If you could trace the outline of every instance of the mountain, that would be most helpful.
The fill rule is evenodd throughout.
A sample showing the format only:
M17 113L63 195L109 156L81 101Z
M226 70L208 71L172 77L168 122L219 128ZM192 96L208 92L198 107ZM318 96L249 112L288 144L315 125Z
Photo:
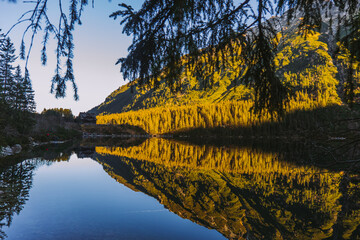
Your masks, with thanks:
M293 94L295 100L313 100L320 101L327 104L340 103L343 96L342 84L346 78L346 69L349 64L347 60L348 51L345 48L334 41L334 36L330 33L335 32L326 21L319 32L314 32L304 37L299 34L298 29L299 20L293 22L289 25L286 24L284 19L279 22L278 29L279 29L278 38L278 47L275 62L278 75L282 80L290 89ZM172 106L217 103L225 101L233 101L248 100L253 98L253 89L247 86L240 80L235 80L240 68L234 67L211 73L214 81L210 83L206 80L198 80L192 75L185 73L181 74L181 89L175 93L172 93L166 84L165 80L160 80L159 84L157 88L145 86L139 87L136 81L127 84L122 86L110 94L103 103L95 107L89 111L98 115L126 112L133 110L146 109L156 107L168 107ZM335 49L341 49L335 54ZM237 51L240 49L235 49L232 51ZM358 80L360 84L360 76Z

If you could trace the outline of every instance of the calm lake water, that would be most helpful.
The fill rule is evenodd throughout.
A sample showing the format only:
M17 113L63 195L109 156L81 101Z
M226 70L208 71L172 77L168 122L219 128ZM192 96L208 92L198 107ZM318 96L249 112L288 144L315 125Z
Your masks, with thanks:
M309 158L321 157L300 144L280 144L280 147L260 147L255 144L227 147L221 146L197 145L169 140L154 138L145 140L134 145L115 144L110 147L99 143L95 146L78 148L73 152L57 151L44 157L28 159L2 170L0 174L0 239L216 239L322 239L343 238L355 239L360 237L359 181L360 177L356 174L330 170L326 168L302 163Z

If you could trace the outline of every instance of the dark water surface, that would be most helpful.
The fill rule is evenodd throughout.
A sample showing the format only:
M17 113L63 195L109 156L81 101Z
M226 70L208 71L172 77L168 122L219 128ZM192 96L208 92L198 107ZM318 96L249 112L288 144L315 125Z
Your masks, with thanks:
M260 148L252 146L233 147L196 145L168 140L153 138L133 146L100 146L79 149L71 154L61 153L51 159L38 158L28 159L0 171L0 239L182 239L343 239L356 239L360 237L360 205L359 197L360 177L355 173L348 173L342 170L334 171L325 168L302 163L310 157L317 157L300 145L290 146L283 146L275 151L270 148Z

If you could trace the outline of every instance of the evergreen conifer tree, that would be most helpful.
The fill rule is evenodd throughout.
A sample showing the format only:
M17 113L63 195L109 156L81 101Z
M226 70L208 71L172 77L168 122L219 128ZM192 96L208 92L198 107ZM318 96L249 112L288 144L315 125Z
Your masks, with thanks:
M0 52L0 82L2 93L1 91L0 96L7 104L11 105L13 100L11 94L14 87L14 80L12 71L14 70L13 64L17 58L15 55L15 49L12 42L11 42L10 38L5 38L7 39L3 40L1 45Z
M13 108L17 110L26 110L27 108L27 101L24 83L24 79L22 75L20 66L18 65L15 69L14 80L15 84L14 95L14 103Z
M25 96L26 102L25 100L26 106L26 110L30 112L35 112L36 106L35 100L34 97L34 92L32 88L32 85L28 70L25 70L25 74L23 86L25 94Z
M0 101L2 105L4 102L2 96L3 96L2 94L4 90L3 87L3 79L1 71L0 72ZM5 41L5 35L1 32L1 28L0 31L0 49L4 48L3 47L3 45ZM3 64L3 62L4 62L2 57L0 55L0 69Z

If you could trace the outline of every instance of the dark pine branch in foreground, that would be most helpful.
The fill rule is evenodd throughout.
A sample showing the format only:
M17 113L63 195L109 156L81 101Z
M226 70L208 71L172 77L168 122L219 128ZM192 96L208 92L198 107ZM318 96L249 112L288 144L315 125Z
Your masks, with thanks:
M256 5L248 0L239 1L225 0L188 0L170 1L146 0L139 11L135 11L131 6L120 4L121 9L110 16L114 18L121 17L125 33L133 36L133 42L129 49L128 57L119 59L124 77L132 81L137 79L140 84L146 83L155 85L159 78L166 78L169 88L176 89L181 71L190 69L202 81L209 81L213 79L206 77L209 73L223 69L238 63L239 78L255 89L255 104L253 110L260 114L265 110L269 111L271 115L282 115L289 92L275 73L274 56L276 49L276 35L279 30L279 18L267 19L272 15L286 15L289 22L296 17L301 19L299 29L305 36L315 30L319 30L322 23L323 13L338 9L341 15L337 16L339 23L348 23L351 31L347 36L351 40L347 41L354 57L360 57L359 53L353 49L359 49L355 34L359 34L360 25L355 21L359 19L358 0L340 0L326 1L314 0L304 1L282 0L275 4L271 1L265 0L259 0ZM235 46L241 47L240 56L228 57ZM352 95L352 88L347 93Z
M305 1L291 0L281 0L276 3L269 0L260 0L256 1L246 0L239 1L227 0L145 0L141 8L136 11L130 6L125 4L118 5L122 8L109 16L115 19L120 18L124 33L133 37L128 56L118 60L124 77L132 81L137 80L140 85L145 84L157 86L159 79L166 79L169 88L175 91L180 89L181 83L180 75L184 70L194 75L207 86L211 86L213 81L212 73L216 71L225 71L227 67L237 65L238 78L255 89L255 100L254 111L259 114L266 110L278 116L282 114L289 95L288 91L275 73L274 62L274 54L276 50L276 33L280 30L278 22L279 18L268 18L274 15L285 15L290 23L295 17L301 19L299 29L305 36L315 30L320 29L324 14L338 20L338 33L335 34L351 52L352 61L360 58L359 36L360 32L359 0L309 0ZM48 0L35 0L33 9L22 16L17 24L27 21L28 27L23 34L32 33L27 55L25 52L25 44L21 44L22 56L28 60L35 33L43 31L44 35L42 55L42 63L46 64L46 48L50 33L54 35L57 42L57 62L51 90L58 97L65 97L66 82L70 81L74 89L74 98L78 99L72 64L73 57L73 32L76 24L81 24L80 18L84 8L90 0L72 0L66 1L58 0L58 5L60 16L56 24L51 22L47 13L47 6ZM352 99L354 78L350 74L345 87L349 103L353 103ZM346 35L341 37L340 26L346 26ZM338 10L338 16L332 16L331 12L334 8ZM69 10L67 15L62 2L67 4ZM232 49L241 48L240 54Z
M73 71L73 60L74 56L73 52L74 46L73 37L73 33L76 24L81 24L80 18L85 6L90 2L87 0L73 0L65 1L68 10L67 12L62 0L58 0L58 5L57 6L59 14L58 22L51 22L52 16L48 16L48 0L38 0L26 2L32 5L30 10L24 13L13 26L9 31L9 32L15 27L20 24L26 24L26 28L23 34L20 49L20 57L26 61L25 66L25 72L28 73L27 68L31 50L33 46L35 35L41 32L43 33L41 56L41 61L43 65L47 65L47 47L48 41L51 36L57 41L56 54L56 63L54 76L52 79L51 92L57 97L65 97L67 82L71 82L74 92L74 99L78 101L78 94ZM26 47L25 40L27 36L30 40ZM9 1L13 3L17 1Z

